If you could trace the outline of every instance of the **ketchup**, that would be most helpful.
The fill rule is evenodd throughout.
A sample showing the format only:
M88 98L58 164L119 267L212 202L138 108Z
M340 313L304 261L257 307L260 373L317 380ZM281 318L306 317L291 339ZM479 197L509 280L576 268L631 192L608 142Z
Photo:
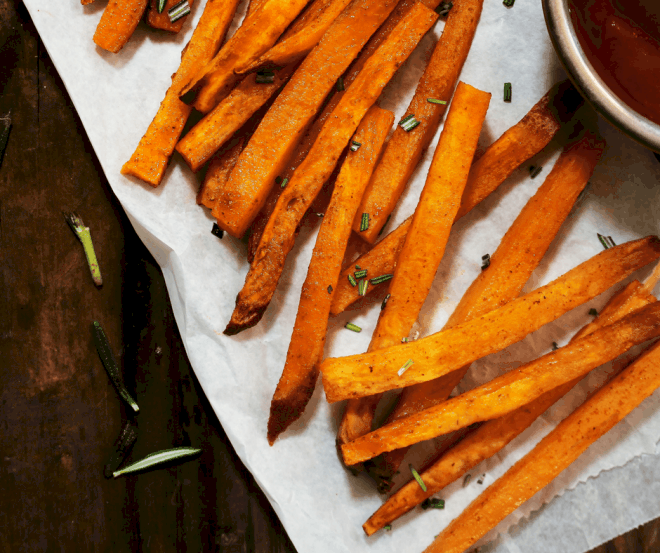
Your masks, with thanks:
M660 0L571 0L571 14L578 38L587 58L599 75L611 90L625 103L639 113L660 125Z

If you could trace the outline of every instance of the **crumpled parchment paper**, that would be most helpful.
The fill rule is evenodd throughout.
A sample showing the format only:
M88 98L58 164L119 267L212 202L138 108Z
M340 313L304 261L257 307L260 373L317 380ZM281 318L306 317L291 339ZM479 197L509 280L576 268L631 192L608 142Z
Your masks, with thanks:
M199 181L176 156L161 187L156 190L119 174L154 115L205 2L197 2L180 36L168 36L141 26L121 53L114 55L97 48L91 40L105 3L100 0L84 8L77 0L23 0L69 92L110 183L139 234L163 270L181 335L198 379L238 453L270 499L299 552L421 552L439 531L488 485L531 448L583 399L587 389L603 379L610 368L599 369L498 455L473 470L470 486L457 482L438 495L446 500L446 510L414 511L394 524L394 529L366 539L360 526L383 501L365 477L354 477L340 465L335 448L335 434L342 407L327 404L319 386L304 416L271 449L264 438L270 399L280 375L316 230L308 227L301 232L272 303L260 325L233 338L222 335L248 268L244 243L227 236L221 242L210 233L213 222L208 212L194 203ZM483 551L581 553L659 515L657 442L660 435L660 394L653 395L556 480L487 535ZM575 208L526 288L542 285L602 250L595 232L612 236L617 243L659 231L660 167L653 155L601 121L601 131L609 143L584 198ZM520 0L510 9L497 0L486 0L478 31L461 80L494 94L479 145L483 149L524 115L552 84L564 77L545 29L540 1ZM480 268L482 254L492 252L520 209L543 181L561 148L555 142L528 164L543 165L543 172L533 181L525 164L495 193L455 226L434 286L418 321L421 336L439 330ZM611 291L568 314L505 351L477 362L462 385L465 389L494 376L512 361L523 363L549 350L553 341L563 345L589 318L590 307L601 308ZM379 311L377 303L361 311L351 310L331 321L325 354L335 356L365 351ZM424 40L384 93L380 105L403 114L443 22ZM387 230L391 230L414 210L437 141L436 137ZM503 82L513 83L513 102L503 103ZM349 320L364 328L360 335L342 329ZM425 455L422 447L412 461ZM650 268L635 276L644 277Z

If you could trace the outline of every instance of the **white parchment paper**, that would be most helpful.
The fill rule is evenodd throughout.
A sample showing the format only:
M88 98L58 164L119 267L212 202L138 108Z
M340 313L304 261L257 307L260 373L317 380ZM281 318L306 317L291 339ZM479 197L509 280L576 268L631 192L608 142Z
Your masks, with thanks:
M475 468L470 486L457 482L438 495L446 500L446 510L427 512L417 509L396 523L394 529L366 539L360 525L383 502L366 478L352 476L338 462L334 440L342 406L328 405L319 386L304 416L271 448L264 439L270 399L280 375L316 230L304 229L290 258L276 295L260 325L232 338L221 335L246 275L245 244L226 236L221 242L211 234L212 218L195 203L198 180L176 156L161 187L156 190L119 174L154 115L205 2L198 0L180 36L169 36L141 27L117 56L96 48L91 39L105 4L102 0L83 8L77 0L24 0L74 103L110 183L139 234L163 270L181 335L198 379L238 453L270 499L299 552L418 552L481 491L532 447L583 399L587 390L605 377L610 367L601 368L496 457ZM660 432L660 394L655 394L587 452L580 460L486 537L484 550L515 553L532 551L583 552L660 514L657 478L660 472L656 447ZM612 236L617 243L659 231L660 166L650 153L602 122L601 131L609 143L588 192L571 214L527 288L543 285L602 250L595 232ZM553 83L565 77L549 42L539 1L519 0L508 10L500 0L486 0L476 38L460 79L494 94L479 146L486 147L525 114ZM526 166L518 170L501 188L455 226L434 287L419 319L422 336L439 329L480 269L481 255L494 251L514 217L542 182L557 156L559 146L554 143L529 163L545 167L537 179L531 180ZM553 340L562 345L589 319L588 308L601 308L611 292L579 308L503 352L477 362L463 385L465 389L549 350ZM351 310L331 321L325 354L335 356L365 351L379 311L377 303L361 311ZM443 24L439 22L433 34L427 36L385 92L380 105L402 114ZM392 229L414 210L437 141L436 137L388 229ZM503 82L513 83L513 102L502 102ZM348 319L364 329L360 335L342 329ZM426 454L423 447L411 458L415 463Z

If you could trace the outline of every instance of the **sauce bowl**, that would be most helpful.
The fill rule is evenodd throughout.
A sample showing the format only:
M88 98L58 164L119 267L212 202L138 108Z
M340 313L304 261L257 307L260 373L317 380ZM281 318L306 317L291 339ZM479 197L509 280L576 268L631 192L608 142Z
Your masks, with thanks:
M650 149L660 153L660 126L637 112L620 99L606 84L588 60L578 38L570 13L568 0L542 0L543 9L546 23L554 48L569 77L580 92L606 120L636 141Z

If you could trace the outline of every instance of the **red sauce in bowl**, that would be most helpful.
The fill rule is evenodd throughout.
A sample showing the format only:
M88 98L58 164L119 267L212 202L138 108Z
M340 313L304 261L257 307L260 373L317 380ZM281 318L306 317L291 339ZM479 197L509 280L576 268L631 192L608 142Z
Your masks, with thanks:
M578 38L587 58L599 75L611 90L624 102L634 110L656 123L660 124L660 0L570 0L571 14Z

